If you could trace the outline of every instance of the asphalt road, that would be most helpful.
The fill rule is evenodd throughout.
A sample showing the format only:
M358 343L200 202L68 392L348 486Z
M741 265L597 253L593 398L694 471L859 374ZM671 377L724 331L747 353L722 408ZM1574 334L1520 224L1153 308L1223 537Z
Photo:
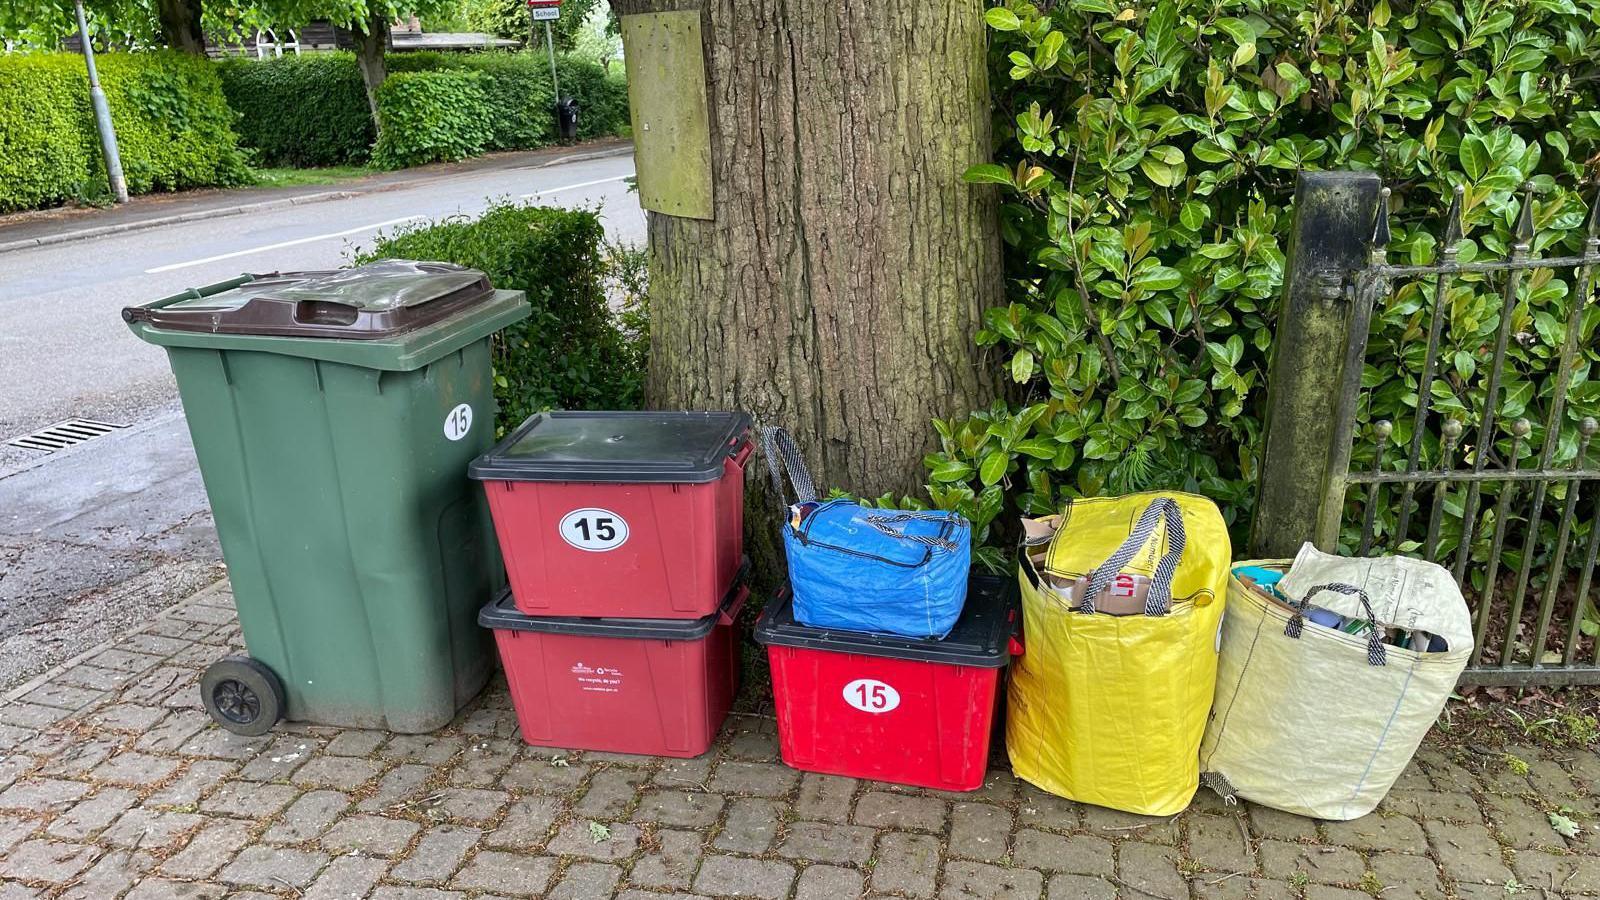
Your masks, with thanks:
M353 197L0 254L0 491L0 690L106 639L220 574L220 554L165 353L134 338L119 317L123 307L250 272L339 267L377 234L412 222L479 213L494 199L529 200L557 206L599 208L613 241L644 242L644 214L624 180L634 172L630 155L533 168L508 168L465 173ZM5 446L4 441L71 416L104 421L127 427L53 455Z

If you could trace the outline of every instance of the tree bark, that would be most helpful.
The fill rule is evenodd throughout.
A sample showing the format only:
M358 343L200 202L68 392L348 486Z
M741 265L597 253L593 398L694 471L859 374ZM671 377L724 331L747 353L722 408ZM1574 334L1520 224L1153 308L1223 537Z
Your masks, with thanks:
M202 26L202 6L200 0L157 0L157 12L164 42L169 48L196 55L205 55L205 44Z
M648 229L652 266L649 298L652 346L647 395L657 408L742 409L794 433L821 490L837 487L862 495L917 494L927 478L921 457L938 443L930 419L965 414L992 398L997 384L972 340L985 308L999 301L1002 287L995 193L962 182L967 166L990 159L990 115L982 0L612 0L616 13L700 8L707 60L715 218L707 221L650 213Z
M385 57L388 46L391 18L387 5L376 5L370 14L364 32L357 30L354 34L357 50L358 66L361 72L371 115L376 135L381 126L379 119L377 93L387 75Z

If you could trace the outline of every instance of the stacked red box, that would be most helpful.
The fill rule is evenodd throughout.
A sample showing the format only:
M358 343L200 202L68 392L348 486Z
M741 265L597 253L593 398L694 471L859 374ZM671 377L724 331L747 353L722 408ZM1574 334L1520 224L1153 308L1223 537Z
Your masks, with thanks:
M484 483L511 589L482 610L479 623L494 631L525 741L535 745L671 756L695 756L708 750L731 704L737 685L740 652L735 623L749 593L741 578L744 470L752 451L748 415L707 412L550 412L532 417L469 467L470 476Z
M955 791L981 788L988 765L990 740L1000 696L1001 674L1011 658L1011 640L1016 622L1015 584L1007 579L979 576L972 578L963 614L947 638L935 641L804 626L794 619L791 600L786 591L767 607L756 626L755 638L768 647L782 760L796 769Z

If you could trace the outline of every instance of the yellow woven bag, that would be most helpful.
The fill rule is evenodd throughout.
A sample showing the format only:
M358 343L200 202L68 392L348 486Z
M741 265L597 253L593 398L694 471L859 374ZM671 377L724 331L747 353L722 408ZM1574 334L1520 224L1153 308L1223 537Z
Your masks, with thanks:
M1041 568L1024 552L1019 573L1023 597L1024 653L1011 669L1006 747L1016 774L1045 791L1079 801L1141 814L1170 815L1186 807L1198 786L1198 752L1214 693L1219 629L1224 609L1231 548L1226 526L1216 506L1206 498L1182 493L1154 492L1119 497L1074 500L1064 509ZM1150 585L1142 616L1095 613L1095 599L1121 572L1147 577ZM1053 587L1081 577L1088 581L1077 609Z

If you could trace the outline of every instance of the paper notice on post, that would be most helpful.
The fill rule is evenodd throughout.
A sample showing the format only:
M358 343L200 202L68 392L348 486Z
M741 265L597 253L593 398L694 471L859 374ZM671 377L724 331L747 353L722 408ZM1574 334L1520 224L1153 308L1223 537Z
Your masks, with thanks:
M1307 600L1312 604L1355 619L1368 618L1357 597L1324 590L1309 598L1305 594L1315 587L1333 583L1351 585L1366 592L1375 615L1382 625L1429 632L1443 637L1452 651L1472 648L1473 638L1470 615L1461 592L1448 571L1435 563L1399 556L1352 558L1322 553L1309 543L1303 545L1289 570L1277 586L1286 597L1297 602Z

